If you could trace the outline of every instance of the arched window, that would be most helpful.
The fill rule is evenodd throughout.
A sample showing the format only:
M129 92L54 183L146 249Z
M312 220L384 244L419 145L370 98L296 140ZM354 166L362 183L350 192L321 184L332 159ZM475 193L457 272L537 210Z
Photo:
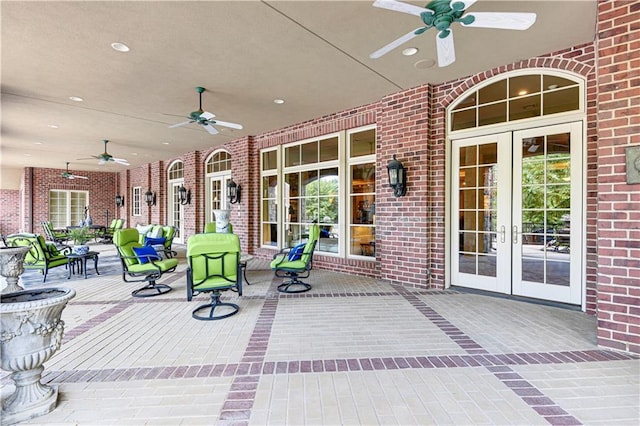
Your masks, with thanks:
M449 130L454 131L522 120L549 116L555 114L583 110L581 102L581 82L567 78L566 74L562 76L547 72L532 72L528 69L529 73L523 75L521 70L509 76L501 75L498 80L494 79L489 80L464 96L450 108Z

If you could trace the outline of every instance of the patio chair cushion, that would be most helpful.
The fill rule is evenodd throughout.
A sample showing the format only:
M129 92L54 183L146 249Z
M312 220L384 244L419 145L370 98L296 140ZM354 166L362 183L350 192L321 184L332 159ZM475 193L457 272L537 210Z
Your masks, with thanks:
M156 260L160 260L160 258L155 250L152 246L148 245L147 246L137 247L132 247L132 248L138 259L139 263L143 264L148 263L151 259Z
M290 251L288 255L288 259L289 261L293 261L301 259L301 257L304 251L305 245L306 247L306 242L297 245L293 247Z

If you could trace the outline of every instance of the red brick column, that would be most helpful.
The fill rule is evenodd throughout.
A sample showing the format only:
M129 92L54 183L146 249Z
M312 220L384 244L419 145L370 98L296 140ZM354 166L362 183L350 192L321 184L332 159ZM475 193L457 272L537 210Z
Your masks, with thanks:
M626 185L625 147L640 145L640 92L637 71L640 67L639 44L637 36L640 19L640 3L632 1L607 1L598 3L598 120L598 232L598 289L597 293L598 311L598 345L630 352L640 353L640 184ZM633 30L636 34L635 39L630 36Z

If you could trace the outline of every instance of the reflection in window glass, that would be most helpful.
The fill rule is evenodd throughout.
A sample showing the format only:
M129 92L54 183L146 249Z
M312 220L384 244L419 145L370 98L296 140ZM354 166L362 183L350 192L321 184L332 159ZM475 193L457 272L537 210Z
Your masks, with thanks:
M356 157L366 155L374 154L375 152L376 141L375 138L375 129L365 131L351 134L350 137L350 153L351 157Z
M262 170L276 170L277 168L277 151L275 150L270 150L272 151L267 151L262 153Z

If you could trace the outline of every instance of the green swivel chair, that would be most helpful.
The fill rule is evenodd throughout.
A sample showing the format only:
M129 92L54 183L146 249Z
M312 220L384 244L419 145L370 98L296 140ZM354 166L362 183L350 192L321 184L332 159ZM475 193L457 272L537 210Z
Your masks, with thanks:
M299 293L309 291L313 286L300 280L300 278L309 278L312 267L313 254L319 235L319 227L316 223L310 226L308 240L304 243L291 248L284 249L275 255L270 265L276 277L289 279L278 286L278 291L285 293Z
M124 282L146 282L145 286L136 290L131 293L133 297L149 297L167 293L173 289L165 284L158 284L156 281L161 278L163 274L175 271L178 264L178 259L174 258L162 259L151 246L144 246L139 243L139 235L137 229L133 228L124 228L116 231L113 238L113 242L117 249L123 270L122 274Z
M238 305L232 303L220 302L221 291L232 290L238 291L238 296L242 296L242 281L243 277L240 262L240 243L238 235L227 233L222 234L214 233L202 233L190 236L187 242L187 298L190 302L193 297L206 292L211 293L211 302L197 307L192 313L192 317L199 320L217 320L229 317L237 313L239 309Z

